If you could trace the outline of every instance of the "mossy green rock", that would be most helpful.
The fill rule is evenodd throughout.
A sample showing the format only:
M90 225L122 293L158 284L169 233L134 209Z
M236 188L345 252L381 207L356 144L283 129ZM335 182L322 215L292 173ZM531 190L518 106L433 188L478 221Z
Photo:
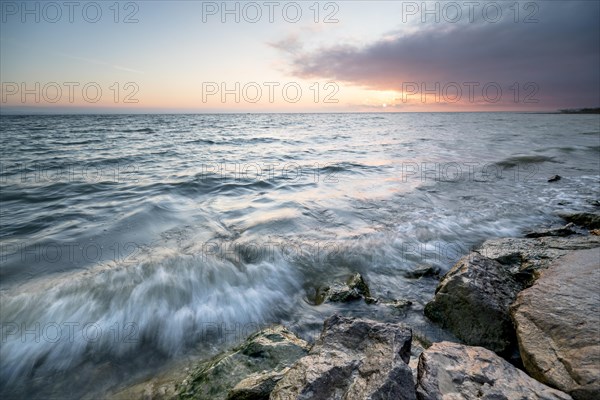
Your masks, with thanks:
M258 332L249 337L245 342L232 350L218 355L210 360L201 364L192 370L188 377L179 385L179 399L209 399L213 400L226 399L229 393L238 383L254 374L259 374L266 370L276 372L281 371L290 366L298 359L306 355L310 345L282 326L276 326Z

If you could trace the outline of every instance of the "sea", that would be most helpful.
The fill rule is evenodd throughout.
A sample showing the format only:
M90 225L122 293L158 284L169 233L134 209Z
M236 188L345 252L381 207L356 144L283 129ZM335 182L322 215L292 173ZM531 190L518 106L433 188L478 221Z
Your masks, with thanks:
M453 338L423 317L423 306L432 298L439 279L460 258L487 239L522 235L528 231L562 224L559 212L598 210L600 187L600 116L594 115L515 113L352 113L346 114L52 115L1 116L0 179L0 397L38 399L108 398L115 391L179 366L199 361L237 344L253 331L282 323L303 338L314 341L327 317L338 314L405 323L417 334L432 341ZM379 302L319 303L319 293L334 282L342 282L354 273L360 273ZM385 301L404 301L405 307L389 307ZM555 174L562 179L547 182Z

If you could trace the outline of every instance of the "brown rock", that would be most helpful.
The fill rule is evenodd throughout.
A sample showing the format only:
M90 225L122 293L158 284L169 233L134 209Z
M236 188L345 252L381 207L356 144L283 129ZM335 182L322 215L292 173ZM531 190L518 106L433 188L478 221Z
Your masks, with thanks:
M477 398L490 399L566 400L572 398L566 394L551 388L535 380L492 352L481 347L472 347L449 342L440 342L434 344L422 353L419 359L417 383L417 398L421 400L464 399L473 399Z
M512 309L512 315L516 328L519 347L524 366L530 375L542 382L571 394L576 399L598 399L600 392L600 297L600 248L574 251L558 260L545 271L532 287L520 293Z

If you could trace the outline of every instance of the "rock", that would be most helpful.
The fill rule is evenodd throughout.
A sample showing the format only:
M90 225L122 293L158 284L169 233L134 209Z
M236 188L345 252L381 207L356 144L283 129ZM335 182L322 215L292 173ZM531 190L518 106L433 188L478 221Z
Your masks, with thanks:
M439 268L432 266L420 266L410 271L408 271L403 274L406 278L413 279L417 279L425 277L435 277L439 276Z
M600 392L600 338L598 333L600 329L600 296L598 290L600 286L600 248L574 251L562 257L545 270L533 286L520 293L511 309L511 313L516 327L519 347L524 365L529 374L540 381L571 394L576 399L597 399Z
M600 207L600 201L595 199L587 199L586 202L596 207Z
M562 179L562 177L558 175L555 175L551 177L548 180L548 182L554 182L558 181Z
M592 236L575 236L567 238L553 237L529 238L508 238L488 240L481 245L476 251L483 256L493 259L507 266L515 274L532 274L536 278L539 271L545 269L555 260L567 254L572 250L588 249L600 246L600 237Z
M573 230L572 231L573 224L569 223L563 227L557 228L547 229L539 231L530 232L525 235L526 238L535 238L552 236L559 237L563 237L575 234L577 233Z
M397 299L397 300L386 301L382 301L382 303L392 308L400 310L405 309L409 307L413 304L412 301L408 300Z
M398 324L387 324L364 319L347 318L336 315L325 321L323 331L319 339L308 355L297 361L276 385L271 394L271 400L306 399L415 399L414 384L411 371L407 364L410 358L411 338L411 330Z
M427 317L450 331L458 338L471 345L482 346L504 355L509 355L516 347L516 340L509 312L509 307L523 286L510 272L506 267L498 262L482 256L477 253L471 253L459 260L442 279L437 287L434 299L425 306L424 312Z
M417 336L413 334L413 339L411 345L411 357L409 362L409 366L412 372L414 384L416 385L417 381L418 365L420 356L424 350L432 344L427 345L419 340Z
M114 400L129 400L133 399L156 400L174 400L178 399L178 384L187 376L187 372L180 365L175 368L165 373L154 376L142 382L120 389L115 392L109 392L105 397Z
M318 297L317 304L328 301L331 302L346 302L355 300L364 299L368 302L373 302L370 293L368 286L362 276L358 273L357 273L348 278L345 283L341 283L337 282L328 287L324 288Z
M226 400L268 400L271 392L276 384L290 368L286 368L280 371L268 371L257 374L253 374L238 383L229 393Z
M578 212L575 213L562 213L558 215L567 221L567 222L571 222L577 225L584 227L588 229L600 229L600 213Z
M277 374L293 364L296 360L308 354L309 345L282 326L274 326L251 335L246 341L232 350L220 354L194 368L189 375L179 386L179 399L225 399L229 392L233 391L232 396L242 396L246 393L253 390L265 392L277 378ZM252 375L258 373L263 374L262 376ZM262 373L269 370L266 376ZM243 385L239 386L244 381Z
M473 399L477 398L492 399L572 399L567 394L551 388L531 378L492 352L481 347L472 347L449 342L440 342L434 344L422 353L419 359L416 391L418 400L449 399Z

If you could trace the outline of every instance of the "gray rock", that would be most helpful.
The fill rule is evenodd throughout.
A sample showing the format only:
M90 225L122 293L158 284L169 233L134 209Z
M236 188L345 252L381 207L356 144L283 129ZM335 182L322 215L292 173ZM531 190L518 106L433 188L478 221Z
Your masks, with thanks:
M345 302L363 299L368 302L372 302L372 300L368 286L362 276L358 273L351 275L344 283L337 282L327 287L323 288L317 296L317 304L324 302Z
M598 290L600 286L600 248L575 251L562 257L545 270L533 286L520 293L511 309L511 313L516 327L519 347L524 365L529 374L540 381L569 393L576 399L598 399L600 395L600 296Z
M435 277L439 276L439 270L436 266L427 265L425 266L419 266L414 269L410 271L406 271L403 275L407 278L412 279L417 279L425 277Z
M265 391L270 383L259 379L253 374L261 373L268 370L271 374L267 378L275 379L276 374L293 364L298 359L308 354L309 345L282 326L276 326L260 331L252 335L243 343L232 350L220 354L194 368L186 379L179 386L179 399L225 399L229 392L244 379L254 379L256 389ZM246 380L246 385L250 389L250 382ZM236 395L236 391L231 395Z
M410 358L411 336L410 329L397 324L387 324L368 320L334 316L325 321L323 331L319 339L308 355L297 361L276 385L271 394L271 400L306 399L415 399L414 384L411 371L407 364Z
M449 342L440 342L434 344L422 353L419 359L417 382L417 396L418 400L451 399L520 399L524 400L545 399L572 399L567 394L551 388L533 379L492 352L481 347L472 347Z
M558 175L555 175L551 177L548 180L548 182L554 182L558 181L562 179L562 177Z
M539 270L545 269L555 260L573 250L588 249L600 246L600 237L594 236L575 236L567 238L553 237L529 238L508 238L488 240L481 245L476 251L483 256L493 259L509 267L514 274L519 273L529 273L537 276Z
M571 222L577 225L584 227L588 229L600 229L600 213L577 212L575 213L562 213L558 215L567 221L567 222Z
M424 350L432 344L423 343L419 340L418 336L413 334L411 346L411 357L408 365L411 369L415 386L417 383L418 365L420 356Z
M394 300L386 301L381 301L381 304L383 304L387 306L398 310L402 310L408 308L413 305L412 301L403 299L398 299Z
M509 313L509 307L523 286L511 273L508 268L496 261L482 256L477 253L471 253L459 260L442 279L437 287L434 299L425 306L424 312L427 317L450 331L458 338L471 345L482 346L505 355L512 353L516 346L516 340L512 323Z
M545 237L550 236L563 237L571 235L578 233L572 229L574 224L570 223L563 227L547 229L543 230L530 232L524 235L527 238L534 238Z

